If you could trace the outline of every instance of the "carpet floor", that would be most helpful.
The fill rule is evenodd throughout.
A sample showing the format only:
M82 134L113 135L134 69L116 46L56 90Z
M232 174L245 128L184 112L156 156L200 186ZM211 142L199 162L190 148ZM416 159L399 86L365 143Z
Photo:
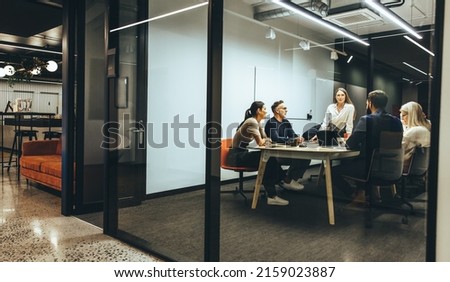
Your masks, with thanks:
M336 224L333 226L328 223L328 212L326 203L324 181L318 187L315 180L303 182L306 188L299 192L280 190L280 195L291 202L288 206L267 206L265 199L261 198L255 211L250 208L250 200L245 203L241 194L221 193L220 238L220 261L395 261L420 262L425 260L425 218L420 212L409 216L408 224L401 224L402 215L375 209L373 215L373 228L366 228L364 224L364 209L347 209L346 202L336 191L335 200L335 210ZM150 250L164 254L177 261L202 261L204 244L204 190L195 191L147 200L138 206L119 209L119 229L143 240ZM82 219L98 226L102 226L102 213L93 213L78 216ZM423 201L414 204L416 210L424 210L426 205ZM233 190L236 184L223 185L222 190ZM254 184L254 180L245 181L245 188L250 189ZM253 195L248 193L249 200Z

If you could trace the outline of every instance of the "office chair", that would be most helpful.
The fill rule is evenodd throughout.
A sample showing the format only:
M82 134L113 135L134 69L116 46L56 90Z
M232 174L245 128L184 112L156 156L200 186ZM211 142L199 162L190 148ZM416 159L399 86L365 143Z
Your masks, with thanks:
M221 142L221 168L224 169L228 170L232 170L239 173L239 185L234 189L236 190L226 191L220 191L223 193L237 193L241 194L244 198L245 203L247 203L247 199L248 199L245 193L253 193L253 189L252 191L245 191L243 188L244 175L243 177L244 172L253 172L258 171L258 167L252 167L232 166L227 164L227 159L230 149L232 145L232 138L224 138Z
M372 227L372 210L375 206L375 196L380 187L390 187L394 199L400 200L403 203L401 196L396 191L396 185L400 180L402 176L403 166L403 155L402 140L403 136L402 132L393 132L383 131L380 135L380 147L373 150L367 172L366 177L362 179L350 176L343 176L345 179L364 184L365 188L366 196L365 225L369 228ZM396 208L376 204L377 207L383 208L387 208L398 213L403 214L402 223L406 224L409 222L407 217L412 211L405 210L400 207Z
M423 181L424 185L424 191L427 192L427 180L429 161L430 147L416 147L411 158L407 171L403 171L401 182L401 195L403 199L411 198L411 195L406 195L406 186L408 181L418 180ZM412 204L409 202L410 207L413 208Z

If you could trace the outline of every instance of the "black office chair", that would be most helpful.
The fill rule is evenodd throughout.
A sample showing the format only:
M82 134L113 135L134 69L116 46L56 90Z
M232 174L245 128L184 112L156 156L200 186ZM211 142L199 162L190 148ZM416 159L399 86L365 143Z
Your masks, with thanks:
M410 199L423 192L427 192L427 181L429 161L430 147L416 147L412 155L407 171L403 171L401 182L401 195L403 199L407 199L410 201L421 201L418 199ZM418 193L412 194L412 188L416 188L421 189ZM408 183L414 185L408 185L408 192L406 188Z
M343 176L345 179L364 184L365 188L366 198L365 223L366 227L372 227L372 210L374 207L381 208L387 208L390 210L403 215L402 223L407 224L408 220L407 216L412 212L412 209L408 210L404 210L401 206L397 207L389 206L385 206L380 203L378 203L373 199L378 197L379 193L378 192L381 187L390 187L393 198L402 203L403 201L400 195L396 193L396 185L400 180L402 176L403 166L403 155L402 140L403 136L402 132L391 132L385 131L380 133L380 147L373 151L367 173L365 178L358 178L350 176Z

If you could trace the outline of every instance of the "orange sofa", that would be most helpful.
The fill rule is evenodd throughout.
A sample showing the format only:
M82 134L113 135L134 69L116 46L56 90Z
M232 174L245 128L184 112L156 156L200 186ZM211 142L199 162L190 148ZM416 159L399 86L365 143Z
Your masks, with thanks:
M20 160L20 174L28 180L31 180L56 190L61 191L62 184L61 179L62 172L61 155L61 139L54 139L50 140L37 140L24 142L22 145L22 154Z

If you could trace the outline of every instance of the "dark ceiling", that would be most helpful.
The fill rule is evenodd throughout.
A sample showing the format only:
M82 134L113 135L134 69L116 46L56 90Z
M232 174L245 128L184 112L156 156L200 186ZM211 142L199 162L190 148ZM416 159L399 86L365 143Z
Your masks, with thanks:
M0 18L0 63L20 64L25 59L37 57L43 61L54 60L59 64L58 70L53 73L43 71L37 78L44 80L52 80L60 81L62 76L61 72L62 48L62 0L0 0L0 4L2 15Z
M3 66L5 62L19 64L25 58L37 57L44 61L52 59L59 63L58 71L54 73L43 71L38 79L61 81L62 41L62 0L0 0L0 6L2 13L0 20L0 66ZM371 43L378 61L392 68L393 71L399 70L415 81L426 80L427 77L405 66L402 62L406 61L419 68L425 70L429 69L429 56L404 39L402 35L393 37L381 33L379 38ZM428 32L423 32L424 38L420 43L429 49L431 44L430 37L433 27L427 27ZM38 50L21 49L21 47L31 47ZM364 50L361 55L365 56Z

